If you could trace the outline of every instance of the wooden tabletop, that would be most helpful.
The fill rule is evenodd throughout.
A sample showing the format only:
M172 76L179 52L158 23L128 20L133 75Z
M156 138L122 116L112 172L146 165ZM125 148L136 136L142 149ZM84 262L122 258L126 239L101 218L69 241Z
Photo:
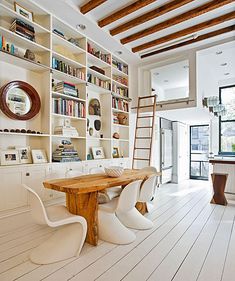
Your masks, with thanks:
M235 162L235 158L234 160L228 159L211 159L210 158L209 163L214 164L230 164L228 165L233 164L234 166Z
M121 177L115 178L109 177L104 174L97 174L91 175L91 174L67 179L57 179L46 181L43 183L46 188L55 190L72 194L75 193L77 194L93 192L101 190L108 188L122 185L126 185L133 181L138 180L143 180L156 173L148 171L136 170L126 169ZM156 174L160 177L160 172Z

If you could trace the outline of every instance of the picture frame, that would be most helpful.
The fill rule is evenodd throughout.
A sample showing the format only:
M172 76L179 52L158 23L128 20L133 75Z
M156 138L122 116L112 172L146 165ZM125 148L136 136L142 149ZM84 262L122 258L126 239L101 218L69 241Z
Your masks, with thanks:
M15 12L16 12L26 18L32 21L34 21L34 17L33 12L28 10L22 6L20 5L16 2L14 2L14 8Z
M104 159L105 157L103 147L92 147L91 149L92 151L93 159Z
M19 156L19 160L20 164L31 164L32 162L32 158L30 148L31 147L28 146L24 147L15 147L16 150L18 150Z
M20 163L19 158L19 154L18 150L12 149L8 149L10 150L1 150L0 153L1 164L2 166L13 165L18 165Z
M113 158L119 158L120 156L119 152L119 148L117 147L113 147L113 153L112 154Z
M41 163L45 163L49 162L47 160L47 156L45 150L41 149L35 149L31 151L32 155L33 163L36 164Z

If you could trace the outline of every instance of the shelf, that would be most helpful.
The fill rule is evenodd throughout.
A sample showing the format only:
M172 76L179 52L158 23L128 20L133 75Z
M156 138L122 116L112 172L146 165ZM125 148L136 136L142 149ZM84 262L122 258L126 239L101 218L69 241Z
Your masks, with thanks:
M69 65L77 68L85 68L86 66L78 62L66 57L65 56L58 53L54 51L52 51L52 56L56 58L58 60L60 60Z
M0 17L4 20L5 20L11 24L16 18L20 19L26 23L34 27L35 33L48 33L49 35L50 31L49 30L43 27L37 23L30 20L23 16L11 9L2 4L0 4Z
M53 78L61 81L68 82L75 84L83 84L81 83L85 84L86 82L86 81L74 76L67 74L55 69L52 69L53 77Z
M87 82L87 87L88 85L89 90L103 94L110 94L111 92L111 90L105 89L89 82Z
M24 133L8 132L0 132L0 135L6 135L13 136L11 135L18 136L22 136L20 137L24 136L37 137L48 137L51 135L47 134L40 134Z
M105 81L109 80L111 84L111 78L96 71L88 67L87 70L87 72L92 74L100 79L104 80Z
M125 128L129 128L129 125L125 125L117 124L113 123L113 127L114 126Z
M113 66L112 67L112 74L121 76L127 78L128 78L128 74L125 73Z
M94 140L98 140L111 141L111 138L106 138L96 137L92 137L88 136L87 138L88 142L89 140L93 141Z
M26 59L26 58L14 55L2 50L0 50L0 61L3 61L10 64L19 66L31 71L38 72L42 72L50 70L50 68L49 67L39 63Z
M64 38L52 32L52 44L55 45L59 45L64 47L68 49L74 54L79 54L87 52L81 48L70 42Z
M121 113L129 114L129 112L121 110L114 108L111 109L116 112Z
M71 96L64 94L52 91L51 94L52 92L53 97L61 97L66 99L80 101L85 103L86 101L86 100L76 97Z
M52 135L53 138L64 138L79 139L86 139L86 137L79 136L75 137L62 135Z
M113 138L114 141L125 142L129 142L129 140L127 139L117 139Z
M125 85L121 83L116 81L117 80L112 79L112 82L118 86L122 88L124 88L128 89L128 86Z
M15 33L0 26L0 32L2 36L6 37L6 40L18 47L25 49L29 49L34 52L36 53L45 52L49 52L51 51L47 48L34 42L27 39Z
M111 64L109 64L102 60L98 58L92 54L88 52L87 53L87 59L90 64L103 68L111 67Z
M111 93L113 97L119 98L127 101L130 102L132 101L132 99L128 97L122 96L112 91L112 93Z
M51 114L55 117L62 118L66 118L70 119L79 120L86 121L86 118L82 117L77 117L65 115L54 113Z

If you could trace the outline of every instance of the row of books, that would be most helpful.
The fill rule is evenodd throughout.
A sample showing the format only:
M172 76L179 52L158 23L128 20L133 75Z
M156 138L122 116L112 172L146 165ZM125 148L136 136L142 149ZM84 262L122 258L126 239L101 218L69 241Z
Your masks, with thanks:
M112 97L112 106L115 110L116 109L124 111L129 112L128 102L125 101L121 99L114 97Z
M114 80L126 86L128 86L128 80L125 78L117 75L113 75L113 80Z
M12 23L10 27L10 31L11 31L31 41L35 41L35 32L34 27L30 25L19 19L15 19Z
M79 97L79 92L77 88L76 90L75 84L70 83L62 81L60 82L58 82L55 86L55 91L59 93L65 94L66 95L75 97Z
M105 81L97 77L92 74L88 73L87 76L87 81L93 84L108 90L111 90L111 83L109 81Z
M126 74L128 74L128 66L123 63L120 62L114 59L112 59L112 66L125 73Z
M5 37L1 35L0 36L0 49L4 51L8 52L12 54L18 55L18 48L16 48L14 44L7 42Z
M85 118L85 104L81 102L72 100L69 100L61 98L53 98L52 103L52 108L54 113L69 116L83 118Z
M72 144L62 145L61 143L52 154L52 158L53 162L66 162L81 161L78 155L78 153L77 151Z
M122 96L127 97L128 97L128 89L124 89L120 87L115 84L111 85L113 86L112 89L113 92Z
M52 60L52 68L58 70L62 72L73 76L79 78L83 80L85 80L85 73L80 70L80 69L67 64L67 63L64 62L53 57Z
M97 48L92 47L90 43L87 43L87 51L91 54L95 56L100 59L109 64L111 64L111 55L109 54L105 54L101 52L102 51L95 49Z

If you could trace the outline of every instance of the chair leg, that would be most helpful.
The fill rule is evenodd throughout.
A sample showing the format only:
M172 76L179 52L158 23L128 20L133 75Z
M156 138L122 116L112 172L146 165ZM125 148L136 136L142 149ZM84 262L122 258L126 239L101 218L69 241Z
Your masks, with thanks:
M64 260L79 255L85 240L85 234L82 225L79 223L74 223L59 228L52 236L40 245L31 251L30 258L33 263L40 264L48 264Z
M125 212L117 212L116 214L120 221L127 227L140 230L144 230L149 229L153 227L153 222L142 215L140 213L136 208L134 208L129 211Z
M136 236L136 235L122 224L119 220L114 213L108 213L101 210L100 209L98 214L99 228L99 237L101 240L116 244L127 244L131 243L135 240Z

